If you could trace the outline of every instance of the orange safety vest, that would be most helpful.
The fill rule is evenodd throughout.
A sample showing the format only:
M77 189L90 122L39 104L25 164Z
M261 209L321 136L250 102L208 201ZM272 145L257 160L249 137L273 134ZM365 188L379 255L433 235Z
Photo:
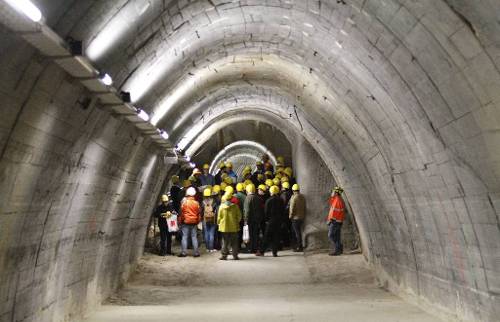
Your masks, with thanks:
M330 210L328 216L328 222L334 219L339 222L343 222L345 217L345 205L343 200L341 196L337 195L335 195L330 198Z

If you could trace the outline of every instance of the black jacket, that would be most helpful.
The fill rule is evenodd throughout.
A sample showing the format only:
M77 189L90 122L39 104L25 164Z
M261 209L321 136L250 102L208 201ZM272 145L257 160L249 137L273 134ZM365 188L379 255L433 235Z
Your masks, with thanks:
M244 218L250 223L256 223L260 224L264 218L264 204L263 200L259 195L255 194L250 194L245 198L244 207Z
M274 195L267 200L265 204L265 221L269 223L272 227L280 226L284 219L285 213L285 208L284 204L282 200L278 195Z
M183 197L181 192L181 188L180 187L176 185L172 185L170 189L170 197L172 201L174 209L178 212L180 211L180 204Z
M174 202L170 201L166 204L165 204L162 202L155 210L153 214L157 219L158 217L158 224L161 225L166 225L167 223L166 218L165 218L160 214L165 213L168 211L172 211L171 212L176 211L174 208L173 203Z

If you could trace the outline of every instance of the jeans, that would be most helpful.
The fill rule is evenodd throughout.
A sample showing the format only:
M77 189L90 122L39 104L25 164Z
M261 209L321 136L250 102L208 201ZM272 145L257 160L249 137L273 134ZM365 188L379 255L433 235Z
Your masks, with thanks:
M341 254L343 251L343 246L341 242L341 234L342 222L340 222L334 221L329 224L329 228L328 237L332 243L333 248L332 251L335 254Z
M239 246L239 241L238 232L223 232L222 235L222 248L221 253L223 257L227 257L229 253L229 247L233 248L232 249L232 253L233 257L237 257L238 256Z
M188 238L190 237L192 241L193 250L193 254L195 255L199 255L198 247L197 230L197 225L195 224L183 224L181 228L182 232L181 252L182 254L186 254L188 246Z
M217 226L215 223L205 223L204 226L204 235L206 248L209 250L213 250L214 248L215 233Z
M296 247L297 249L301 249L303 248L302 239L302 230L303 220L292 220L292 227L295 234Z

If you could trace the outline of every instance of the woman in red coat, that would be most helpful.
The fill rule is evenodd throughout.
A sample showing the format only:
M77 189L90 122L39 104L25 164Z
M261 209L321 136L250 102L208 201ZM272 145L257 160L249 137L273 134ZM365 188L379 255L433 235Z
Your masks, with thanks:
M329 202L330 204L330 209L327 220L329 227L328 236L332 244L332 251L328 254L331 256L336 256L341 255L343 250L343 246L341 242L341 232L342 224L344 220L345 216L345 204L341 196L343 189L337 186L333 190L333 192Z

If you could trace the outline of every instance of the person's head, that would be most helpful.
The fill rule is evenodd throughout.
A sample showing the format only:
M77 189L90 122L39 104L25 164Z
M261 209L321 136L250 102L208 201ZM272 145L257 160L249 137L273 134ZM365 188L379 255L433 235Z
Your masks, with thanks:
M180 179L178 175L173 175L171 178L172 185L173 184L175 185L179 183Z
M228 176L224 178L224 182L228 185L232 185L233 183L233 179L230 177Z
M186 179L187 180L183 180L183 186L184 188L188 188L191 184L191 181L190 181Z
M265 172L265 178L268 179L272 179L273 175L272 171L269 171L269 170Z
M281 184L281 183L280 179L276 178L274 178L273 181L273 185L278 186L278 188Z
M294 184L292 187L292 189L293 193L297 194L300 193L300 188L298 184Z
M226 165L226 168L227 172L231 172L233 167L232 163L228 161L225 165Z
M290 183L288 182L283 182L282 185L283 190L289 190L290 188Z
M194 197L196 194L196 189L193 187L189 187L186 192L186 196L190 197Z
M232 193L228 193L226 192L223 196L221 200L221 202L226 204L229 205L231 204L231 200L233 196Z
M269 190L270 190L270 195L273 196L277 195L279 192L280 191L278 186L274 185L272 186L271 186Z
M164 194L161 196L161 202L164 203L168 203L169 199L168 195Z
M291 178L293 174L293 169L290 167L286 167L288 168L285 168L283 172L285 173L287 177Z
M267 171L265 172L270 171L271 173L272 166L273 165L269 162L265 162L267 163L264 163L264 169Z
M219 165L219 169L222 171L226 170L225 169L225 162L220 162Z
M209 170L210 166L208 164L204 164L203 167L203 173L204 175L208 175L209 174Z
M197 179L196 177L192 175L192 177L191 175L188 179L190 183L190 185L195 185L197 183Z
M206 198L210 198L212 195L212 190L209 188L205 188L203 192L203 197Z
M265 177L264 174L258 174L257 177L257 181L261 183L265 181Z
M221 186L219 185L214 185L212 189L212 195L217 195L219 194L221 190Z
M197 168L194 168L193 171L192 176L194 176L196 178L200 176L201 174L202 176L202 172Z
M336 186L336 188L335 186L332 192L332 195L340 195L342 194L344 190L340 186Z
M256 165L257 170L263 170L263 163L262 161L258 161L257 160Z
M267 154L263 154L262 159L262 161L264 164L268 162L269 160L269 155Z
M230 194L231 196L234 192L234 188L231 186L227 186L225 189L225 194Z
M220 185L220 189L221 191L225 191L225 189L227 186L228 185L224 182L223 181Z
M265 184L266 186L270 187L274 184L272 179L266 179Z
M283 156L278 156L277 158L277 162L282 165L286 164L285 163L285 160Z
M255 194L256 188L255 190L255 185L252 183L251 183L246 186L246 192L248 195L253 194Z
M267 190L267 186L263 184L262 184L258 186L258 194L261 195L265 195L265 194Z
M281 181L282 183L287 182L289 182L289 179L286 175L281 177Z
M238 183L236 186L236 191L238 192L242 192L244 191L244 187L243 183Z

